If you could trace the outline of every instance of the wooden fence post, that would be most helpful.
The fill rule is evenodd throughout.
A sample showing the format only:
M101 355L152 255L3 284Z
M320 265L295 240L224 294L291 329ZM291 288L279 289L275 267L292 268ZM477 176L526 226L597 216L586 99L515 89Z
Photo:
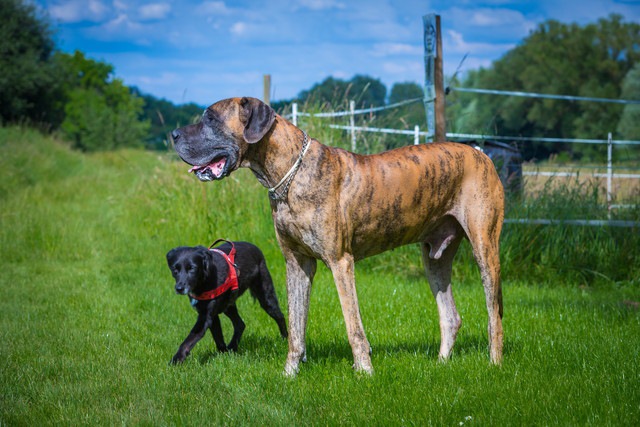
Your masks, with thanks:
M263 102L267 104L268 105L270 105L270 101L271 81L271 77L268 73L263 76Z
M444 108L445 106L444 98L442 50L442 42L440 26L440 16L433 14L423 15L423 25L424 31L423 36L424 42L425 78L424 99L426 114L428 140L441 142L446 140L446 128Z

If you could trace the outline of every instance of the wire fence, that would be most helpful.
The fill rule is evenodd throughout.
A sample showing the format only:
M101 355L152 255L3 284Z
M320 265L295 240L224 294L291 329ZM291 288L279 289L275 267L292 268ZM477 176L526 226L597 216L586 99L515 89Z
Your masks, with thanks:
M606 173L591 173L592 178L606 178L607 208L610 214L612 209L631 207L637 207L637 205L626 205L613 203L614 198L612 180L617 179L640 179L640 174L632 173L614 173L613 160L613 146L640 146L640 141L634 140L614 140L609 132L607 139L553 138L489 135L458 133L446 133L447 139L460 139L486 141L487 140L527 142L597 144L607 144L607 160ZM355 119L357 115L368 114L393 109L420 102L426 102L422 97L404 101L384 106L359 109L355 109L355 101L350 101L348 111L340 111L316 113L299 112L297 103L292 104L292 113L287 116L297 126L299 117L331 118L346 117L350 120L348 125L329 124L329 128L345 130L351 135L351 151L357 151L357 133L366 132L413 136L413 144L419 144L421 139L428 143L434 138L431 133L421 130L419 125L415 125L413 130L360 126L355 126ZM449 88L456 91L509 96L519 96L545 98L575 101L619 103L626 104L640 104L640 100L627 100L554 95L509 91L503 91L469 88ZM625 227L640 228L640 222L630 221L600 220L565 220L543 219L506 219L504 223L517 224L561 225L600 226ZM529 176L556 177L575 177L589 175L576 172L525 171L522 175Z

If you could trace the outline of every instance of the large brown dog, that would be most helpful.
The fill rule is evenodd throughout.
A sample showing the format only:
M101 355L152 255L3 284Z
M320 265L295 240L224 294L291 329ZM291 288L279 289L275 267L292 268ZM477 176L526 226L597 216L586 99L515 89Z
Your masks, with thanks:
M441 334L440 359L450 356L461 320L455 306L450 280L454 256L463 237L468 237L480 270L486 297L491 362L501 363L503 340L499 250L499 240L504 214L503 188L491 160L480 151L462 144L438 143L405 147L374 155L363 156L321 144L277 114L269 106L254 98L234 98L220 101L207 108L200 122L174 131L175 149L202 181L223 178L240 167L249 167L261 183L270 190L272 214L279 243L286 262L289 321L289 351L285 367L285 374L296 375L300 361L306 357L305 338L310 292L318 258L331 269L336 284L357 371L372 372L370 349L360 316L354 276L354 262L402 245L420 243L426 272L439 312Z

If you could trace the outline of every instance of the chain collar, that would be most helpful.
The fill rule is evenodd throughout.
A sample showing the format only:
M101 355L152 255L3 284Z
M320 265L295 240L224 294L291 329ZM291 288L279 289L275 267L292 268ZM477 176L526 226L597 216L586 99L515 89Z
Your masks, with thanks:
M280 182L273 187L268 189L270 199L277 201L281 201L286 200L289 187L291 184L296 173L299 168L306 153L310 145L310 140L307 134L303 130L304 139L301 152L298 158L294 164L281 180ZM278 192L279 187L282 187L282 191Z

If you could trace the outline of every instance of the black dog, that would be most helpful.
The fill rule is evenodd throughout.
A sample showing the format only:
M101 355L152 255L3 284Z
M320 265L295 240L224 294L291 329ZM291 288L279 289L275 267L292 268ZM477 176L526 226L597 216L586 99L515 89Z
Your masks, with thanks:
M167 257L168 264L176 281L175 287L176 293L190 296L192 306L198 311L198 318L189 335L180 346L171 363L175 364L183 362L197 342L210 330L219 351L236 351L246 325L239 315L235 303L238 297L248 289L253 297L257 299L262 307L277 323L282 337L288 336L283 313L280 308L274 286L263 255L259 248L247 242L227 242L218 248L208 249L202 246L192 247L178 247L168 252ZM222 312L232 321L234 332L229 345L225 345L219 316Z

